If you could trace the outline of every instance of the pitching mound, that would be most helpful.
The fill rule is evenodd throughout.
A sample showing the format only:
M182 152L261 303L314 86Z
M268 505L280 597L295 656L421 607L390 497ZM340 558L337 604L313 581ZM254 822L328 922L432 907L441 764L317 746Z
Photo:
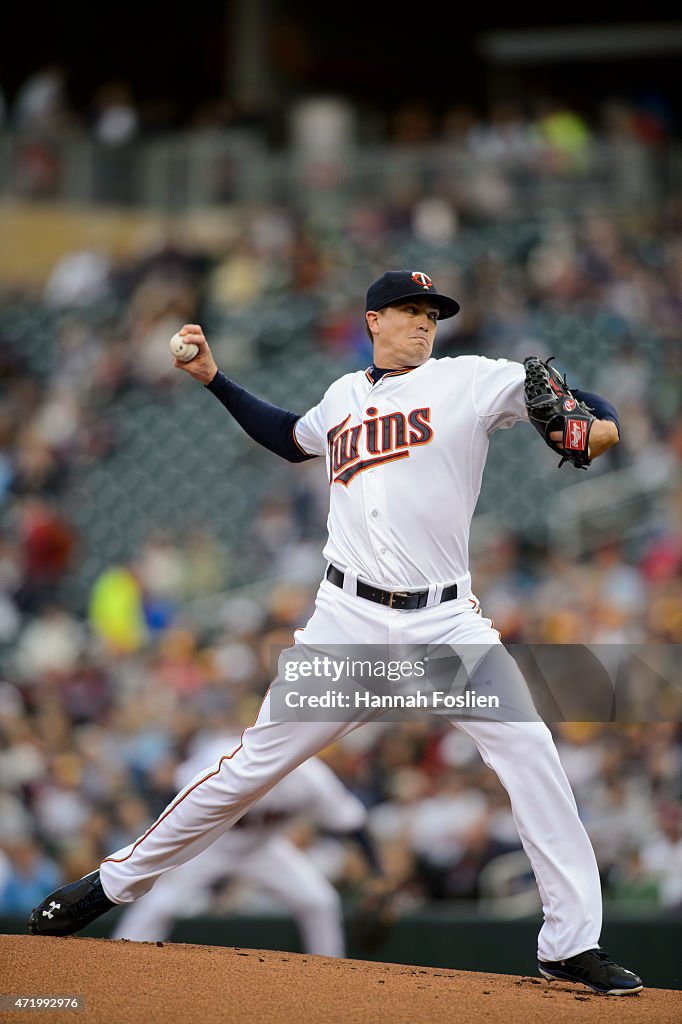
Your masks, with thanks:
M44 997L80 996L85 1001L84 1010L8 1010L5 998L0 1020L39 1019L41 1023L114 1024L206 1024L229 1021L245 1024L369 1024L389 1021L394 1024L479 1024L483 1021L510 1024L566 1024L575 1022L677 1024L682 1020L682 991L648 989L633 997L599 997L580 986L520 977L326 958L300 954L171 943L155 944L75 937L61 938L0 935L0 992L3 996Z

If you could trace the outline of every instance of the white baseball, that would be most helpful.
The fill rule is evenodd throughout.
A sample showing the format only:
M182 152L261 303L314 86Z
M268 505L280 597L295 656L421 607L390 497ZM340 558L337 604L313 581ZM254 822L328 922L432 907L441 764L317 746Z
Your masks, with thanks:
M199 349L197 345L193 343L188 343L182 335L177 333L170 339L169 346L172 353L180 362L188 362L195 358L198 353Z

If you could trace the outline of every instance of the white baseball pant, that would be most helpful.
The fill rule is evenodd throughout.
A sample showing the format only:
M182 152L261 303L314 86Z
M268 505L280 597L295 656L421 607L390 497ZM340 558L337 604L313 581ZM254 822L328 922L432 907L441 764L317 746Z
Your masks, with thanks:
M602 909L600 880L595 856L549 730L532 709L527 688L514 659L501 647L507 675L501 688L509 721L474 721L452 714L451 723L472 737L486 765L494 770L508 793L519 836L534 872L543 904L544 920L538 936L538 958L545 961L562 960L599 944ZM149 890L161 875L201 853L293 768L362 724L358 721L271 721L269 693L265 698L255 723L244 732L240 745L187 785L141 838L103 860L100 876L105 892L114 902L134 901ZM362 599L323 580L318 591L314 613L295 641L313 646L365 645L499 645L499 634L482 614L474 595L417 610L397 610Z
M332 957L343 957L346 953L341 900L335 887L320 871L311 859L285 836L255 828L226 832L197 857L162 876L148 893L133 903L127 904L112 934L112 938L139 941L160 941L168 938L177 919L197 912L197 907L204 907L206 897L212 885L229 877L248 884L272 897L276 903L289 910L299 926L303 948L308 953Z

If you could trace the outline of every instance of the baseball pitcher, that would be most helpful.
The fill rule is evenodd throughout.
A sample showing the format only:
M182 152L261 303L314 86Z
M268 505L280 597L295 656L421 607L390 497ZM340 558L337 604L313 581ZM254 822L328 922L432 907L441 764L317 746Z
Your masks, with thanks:
M533 356L524 364L472 355L438 359L432 356L438 322L459 312L459 302L439 292L431 278L422 271L388 271L371 285L366 295L365 324L373 345L373 365L335 380L315 406L302 415L280 409L245 391L219 371L200 325L186 325L179 333L197 350L191 361L174 364L210 390L255 441L292 463L323 459L330 493L325 572L310 620L295 636L295 646L383 645L409 650L431 645L480 646L493 651L494 675L502 680L504 713L491 720L452 713L452 725L468 734L507 790L519 835L535 874L545 913L537 944L538 969L545 978L582 982L599 994L629 994L642 990L642 980L617 964L599 945L602 922L601 886L595 856L547 725L534 711L524 679L472 589L468 560L469 532L491 439L497 431L529 419L552 449L581 469L619 440L618 415L610 403L597 395L568 389L562 376ZM34 911L29 926L34 933L60 935L78 931L112 906L138 900L168 871L203 852L294 768L362 723L366 716L327 716L329 720L288 721L273 712L269 690L253 725L200 776L185 786L147 831L129 846L106 857L97 870L49 895Z

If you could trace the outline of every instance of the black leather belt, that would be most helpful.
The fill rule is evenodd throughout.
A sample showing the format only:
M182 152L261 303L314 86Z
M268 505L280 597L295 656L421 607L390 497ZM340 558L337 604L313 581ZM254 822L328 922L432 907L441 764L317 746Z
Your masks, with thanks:
M416 591L386 591L357 580L356 585L356 595L369 600L393 608L402 610L419 609L426 606L429 592L428 590ZM326 578L335 585L343 589L344 573L330 563L326 573ZM443 589L439 603L457 599L457 584L451 584Z

